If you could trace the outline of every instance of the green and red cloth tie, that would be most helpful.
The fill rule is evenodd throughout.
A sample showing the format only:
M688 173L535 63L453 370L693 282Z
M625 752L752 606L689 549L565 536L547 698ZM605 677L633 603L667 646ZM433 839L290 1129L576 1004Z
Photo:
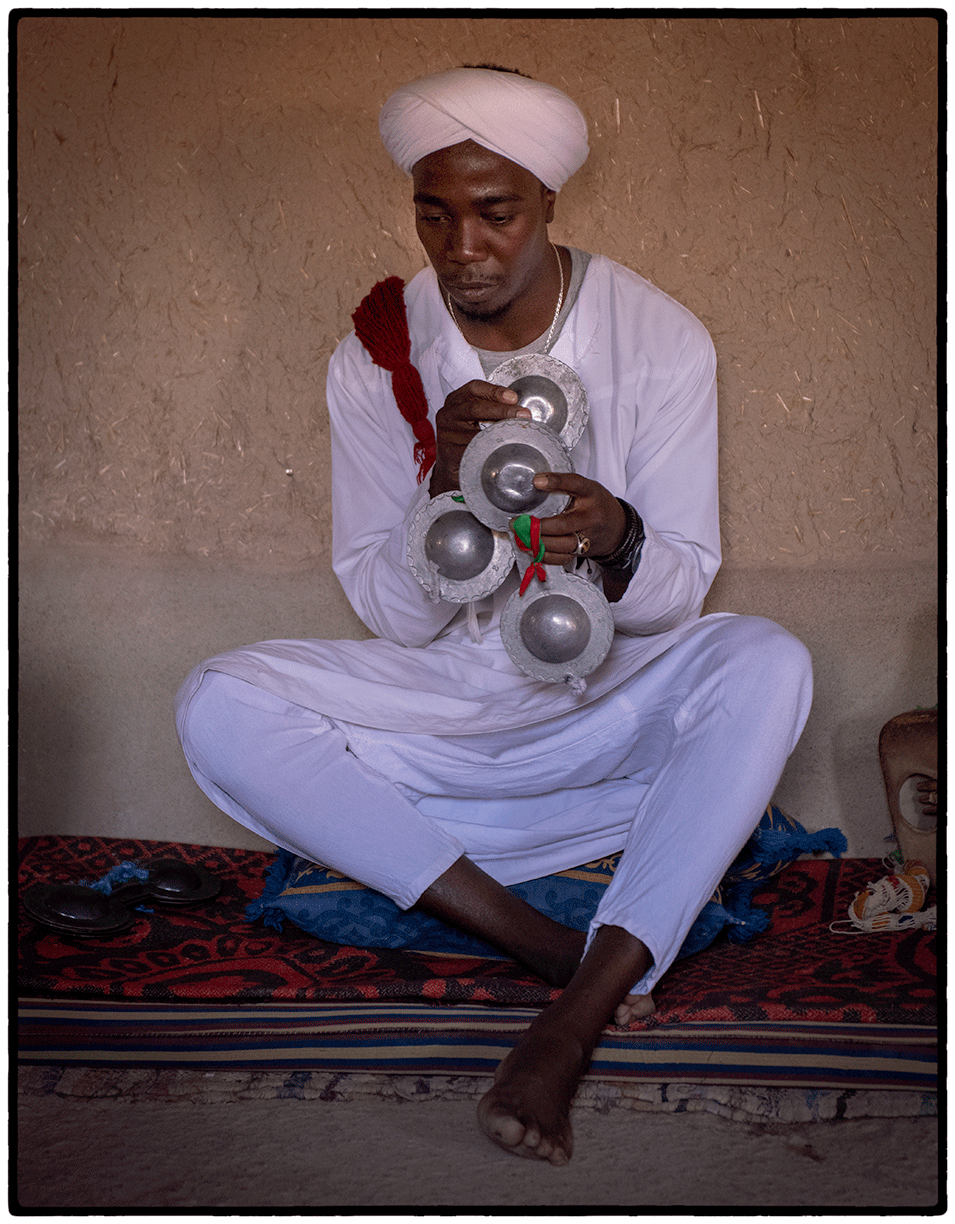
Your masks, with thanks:
M511 525L517 546L523 551L531 554L532 560L524 574L519 591L522 596L535 576L542 582L546 580L546 569L542 563L545 547L540 538L540 519L525 513L513 519Z

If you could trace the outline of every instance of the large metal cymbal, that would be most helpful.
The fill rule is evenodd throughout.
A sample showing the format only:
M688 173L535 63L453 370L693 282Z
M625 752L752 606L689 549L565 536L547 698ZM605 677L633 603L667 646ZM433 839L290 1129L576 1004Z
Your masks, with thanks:
M490 529L470 512L460 495L444 493L423 503L411 523L408 539L408 560L413 574L425 589L452 603L465 603L480 599L492 593L502 584L513 566L515 558L514 547L507 533Z
M542 519L560 513L570 501L569 495L562 493L545 493L535 489L532 482L536 473L548 471L567 473L574 471L568 450L554 432L532 420L511 418L481 429L465 450L460 466L460 486L469 510L487 526L497 530L506 530L515 516L526 512Z
M529 409L532 419L556 432L568 450L572 450L581 437L589 416L589 407L587 393L579 377L573 369L548 354L528 354L506 360L491 373L488 379L491 383L509 387L518 392L520 405Z
M510 659L527 675L547 682L568 682L581 679L596 669L606 656L613 640L614 628L612 613L604 595L594 584L557 566L546 566L546 581L534 581L523 596L517 591L509 598L501 613L501 637Z

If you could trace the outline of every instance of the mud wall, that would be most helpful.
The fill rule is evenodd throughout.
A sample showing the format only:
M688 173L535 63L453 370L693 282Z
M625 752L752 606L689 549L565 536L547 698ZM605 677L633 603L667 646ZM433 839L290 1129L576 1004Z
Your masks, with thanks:
M377 109L392 88L405 79L462 62L501 61L568 90L592 124L592 157L559 198L553 237L626 262L691 308L712 331L720 360L725 556L735 565L804 565L928 558L933 554L936 507L935 273L938 26L919 16L611 18L40 16L21 19L16 30L21 533L25 542L88 540L277 570L325 567L330 539L325 366L359 299L383 274L411 275L424 264L412 225L409 185L377 142Z
M807 729L782 778L776 800L809 828L842 827L852 854L880 858L891 830L876 750L879 728L893 714L937 699L935 325L938 26L926 17L540 18L105 16L30 15L16 25L20 464L19 827L22 834L70 833L249 846L265 844L212 807L188 775L172 722L173 694L200 658L265 637L355 637L365 633L331 574L326 362L362 295L385 274L413 275L424 263L413 229L409 187L377 142L377 109L397 82L461 62L502 62L568 89L590 118L593 154L560 196L552 237L626 262L695 311L714 335L719 358L725 562L707 606L777 619L806 642L815 660L816 699Z

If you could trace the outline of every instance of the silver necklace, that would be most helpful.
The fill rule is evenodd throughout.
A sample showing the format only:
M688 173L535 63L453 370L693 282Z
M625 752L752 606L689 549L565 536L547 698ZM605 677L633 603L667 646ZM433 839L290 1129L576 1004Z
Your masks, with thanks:
M546 339L543 350L545 354L549 352L553 339L554 333L563 304L565 284L562 263L558 250L554 244L550 244L557 258L560 280L560 289L556 309ZM464 334L454 312L450 296L447 295L447 304L452 320L463 336Z

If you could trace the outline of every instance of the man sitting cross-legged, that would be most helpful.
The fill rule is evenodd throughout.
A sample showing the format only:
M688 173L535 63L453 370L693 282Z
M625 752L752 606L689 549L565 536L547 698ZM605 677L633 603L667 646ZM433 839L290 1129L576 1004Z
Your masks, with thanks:
M650 991L677 954L687 930L762 815L809 711L811 680L807 651L788 632L761 618L699 614L719 563L715 356L705 329L689 312L634 273L601 256L550 243L557 192L588 156L586 122L570 98L548 86L496 68L462 68L413 82L389 97L379 120L385 147L412 180L417 232L430 261L395 301L373 292L362 311L404 310L423 398L409 397L354 332L332 355L327 386L333 449L334 567L352 606L378 638L368 641L276 640L218 655L197 667L179 691L178 726L187 760L201 788L226 812L270 841L480 936L563 990L505 1058L477 1112L486 1135L511 1152L561 1164L571 1157L570 1102L607 1022L627 1023L650 1008ZM482 424L528 415L513 391L490 383L487 375L509 355L546 351L575 370L586 388L590 417L569 474L538 474L536 487L570 494L568 509L541 522L545 565L570 566L602 587L614 612L615 636L609 653L580 691L528 678L512 663L500 639L500 610L519 580L516 573L476 608L482 641L473 640L464 608L426 595L406 560L409 525L425 500L458 487L460 457ZM623 851L587 936L540 915L504 887Z

